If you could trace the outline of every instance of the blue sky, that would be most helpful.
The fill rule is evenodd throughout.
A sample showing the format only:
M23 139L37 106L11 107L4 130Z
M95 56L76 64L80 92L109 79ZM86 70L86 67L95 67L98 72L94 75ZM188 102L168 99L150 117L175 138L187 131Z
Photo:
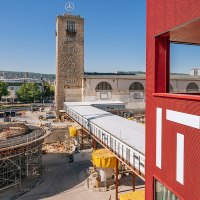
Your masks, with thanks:
M116 0L70 0L76 5L73 14L79 14L85 18L85 71L111 71L122 70L129 71L140 70L145 71L145 0L128 0L124 1ZM55 73L55 30L56 16L65 12L64 5L69 1L61 0L0 0L0 23L1 27L0 36L0 70L31 71L45 73Z
M170 65L171 69L171 72L180 73L189 73L192 68L200 68L200 46L192 45L175 44L171 44L170 49L170 57L171 61Z
M146 9L145 0L70 0L76 5L73 14L79 14L85 18L85 71L92 71L105 72L112 71L145 71L146 64L145 63L146 52L145 48L146 42L145 36L146 32ZM55 73L55 30L56 16L65 12L65 5L68 0L0 0L0 23L1 27L0 36L0 70L6 70L23 71L45 73ZM192 66L198 66L200 49L195 49L196 54L187 51L188 47L176 46L171 48L172 59L171 63L173 72L182 72L187 73Z

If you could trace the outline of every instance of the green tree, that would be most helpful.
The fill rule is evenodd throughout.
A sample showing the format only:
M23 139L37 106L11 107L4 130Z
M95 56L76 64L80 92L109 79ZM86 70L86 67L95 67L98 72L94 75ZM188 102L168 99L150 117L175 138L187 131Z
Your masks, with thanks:
M17 93L18 99L21 101L29 101L29 96L26 84L22 84L18 90Z
M1 100L2 96L8 96L10 93L8 89L8 84L4 82L0 81L0 98Z
M21 101L31 102L35 102L35 100L40 100L41 94L41 92L39 88L38 84L34 83L25 83L27 84L22 84L17 92L18 99Z
M50 98L51 100L54 95L54 85L50 84L47 82L43 82L43 90L42 95L43 101L45 99L49 99Z
M46 82L45 81L43 90L44 94L43 97L46 98L50 97L50 85Z
M54 99L55 89L55 88L54 84L51 84L50 87L50 98L52 102L52 99Z
M30 88L29 92L30 98L30 100L34 102L36 100L40 100L41 96L41 92L39 88L38 84L34 83L28 83L28 88Z
M53 84L51 84L50 87L50 96L53 97L55 92L55 88Z

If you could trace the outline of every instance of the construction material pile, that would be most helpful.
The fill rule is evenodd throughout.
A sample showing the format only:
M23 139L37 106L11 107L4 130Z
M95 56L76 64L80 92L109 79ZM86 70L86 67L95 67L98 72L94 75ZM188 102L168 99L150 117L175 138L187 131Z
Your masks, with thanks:
M61 142L57 141L59 142L49 144L45 144L42 149L43 153L45 152L46 153L66 153L66 146L65 142Z
M114 174L113 177L108 179L104 181L101 181L101 174L98 169L94 168L95 167L90 167L88 171L89 173L89 177L87 179L87 188L90 190L97 192L104 192L109 191L115 189L115 183Z
M66 152L68 153L72 153L77 149L79 149L79 146L78 143L74 140L75 139L70 136L68 135L70 134L66 134L65 136L66 148Z
M140 123L145 124L146 119L145 121L145 115L143 114L135 114L134 116L127 118L130 120L136 121L136 122Z

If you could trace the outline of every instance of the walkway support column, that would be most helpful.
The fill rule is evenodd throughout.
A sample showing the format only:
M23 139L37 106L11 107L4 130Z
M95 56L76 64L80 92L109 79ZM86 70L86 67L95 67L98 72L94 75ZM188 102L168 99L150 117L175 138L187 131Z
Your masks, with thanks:
M136 177L137 177L135 173L133 171L132 176L132 181L133 191L135 191L136 181Z
M93 139L93 150L96 150L96 141L93 137L92 141Z
M116 157L116 200L118 200L118 176L119 172L118 165L118 160Z
M83 150L83 140L84 130L82 128L81 133L81 150Z

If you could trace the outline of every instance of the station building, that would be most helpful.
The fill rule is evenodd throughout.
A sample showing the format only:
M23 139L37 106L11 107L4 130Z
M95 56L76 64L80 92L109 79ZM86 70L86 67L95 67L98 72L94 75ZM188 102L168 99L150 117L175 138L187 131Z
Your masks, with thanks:
M76 16L67 14L57 16L56 29L56 72L55 95L56 110L63 110L63 102L96 101L106 101L104 100L113 101L121 101L125 103L127 109L134 111L140 110L144 112L145 108L146 84L146 74L144 73L125 72L105 73L90 73L84 72L84 18L80 16ZM174 93L198 92L200 89L200 78L198 69L192 69L190 74L172 74L170 78L170 92Z

